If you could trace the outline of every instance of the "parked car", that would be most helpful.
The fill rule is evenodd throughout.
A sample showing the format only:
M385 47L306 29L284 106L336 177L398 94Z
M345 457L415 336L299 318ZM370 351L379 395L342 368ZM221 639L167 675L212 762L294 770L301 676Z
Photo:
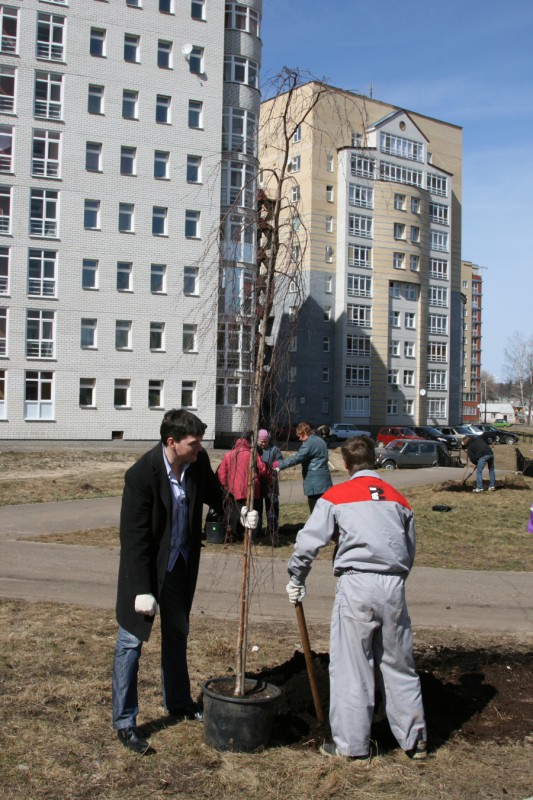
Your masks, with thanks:
M439 429L443 434L455 436L460 444L462 438L466 436L479 435L482 431L474 426L464 424L466 425L451 426L440 426Z
M386 447L377 452L377 467L386 469L428 467L450 464L450 457L446 447L442 444L433 440L398 439L388 443Z
M519 437L517 435L506 430L499 429L492 424L484 423L479 423L477 427L481 428L482 432L490 432L495 434L495 441L501 444L515 444L519 441Z
M369 437L371 432L358 429L356 426L349 424L339 423L335 423L331 426L329 440L333 442L350 438L356 436L364 436Z
M388 443L397 439L421 439L422 437L417 435L411 427L388 426L384 426L379 429L376 439L378 445L387 445Z
M440 442L445 445L450 449L458 448L459 442L456 436L451 434L446 434L434 427L430 426L412 426L412 428L416 434L424 438Z
M511 427L512 423L511 423L506 420L502 418L498 418L494 420L492 424L496 427L500 427L503 428L507 427Z

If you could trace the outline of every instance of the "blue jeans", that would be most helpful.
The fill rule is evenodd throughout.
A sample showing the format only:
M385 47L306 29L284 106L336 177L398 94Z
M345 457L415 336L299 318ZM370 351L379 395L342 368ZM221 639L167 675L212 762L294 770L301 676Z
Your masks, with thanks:
M490 486L494 488L495 483L494 456L488 454L480 457L477 464L476 477L476 488L481 489L483 488L483 477L482 475L485 465L488 465Z
M161 621L161 664L163 704L167 710L176 711L190 706L192 702L187 662L187 640L189 628L187 595L187 565L180 555L171 573L166 574L159 600L159 606ZM113 725L116 730L135 726L138 712L138 670L143 642L134 635L119 626L114 658L112 688L113 710Z

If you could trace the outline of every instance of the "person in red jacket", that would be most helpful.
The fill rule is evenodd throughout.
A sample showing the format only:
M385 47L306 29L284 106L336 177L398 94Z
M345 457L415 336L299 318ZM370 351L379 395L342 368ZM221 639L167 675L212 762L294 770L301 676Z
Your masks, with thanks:
M240 522L241 509L246 506L247 500L251 446L253 435L251 431L244 437L237 439L232 449L225 454L217 471L218 479L230 496L229 515L229 521L233 537L237 539L243 539L244 529ZM261 480L269 480L271 476L271 471L256 452L254 475L254 510L261 512ZM259 526L254 532L254 538L262 535L262 531Z

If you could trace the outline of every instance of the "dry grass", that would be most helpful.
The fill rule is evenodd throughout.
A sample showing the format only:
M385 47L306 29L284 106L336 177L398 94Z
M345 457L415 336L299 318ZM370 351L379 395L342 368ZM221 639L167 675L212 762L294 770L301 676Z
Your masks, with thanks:
M396 749L373 760L370 770L361 773L348 763L329 760L316 753L320 738L312 731L300 742L251 755L219 753L204 743L201 724L189 722L166 728L160 705L158 630L144 650L141 668L141 719L157 753L139 759L120 746L111 728L110 676L116 626L110 612L55 605L7 602L0 604L0 651L1 679L0 710L2 714L0 784L4 800L153 800L220 798L227 800L260 797L264 800L279 800L294 796L314 800L382 800L415 798L419 800L491 798L522 800L531 793L530 765L533 753L531 740L469 743L457 734L436 748L425 766L416 766ZM234 626L225 622L193 618L189 658L192 682L196 690L207 677L227 674L233 661ZM299 638L296 627L271 625L255 626L249 644L259 646L259 652L249 654L249 671L275 667L291 658ZM417 633L417 648L433 647L435 642L456 646L458 640L468 648L469 642L456 633ZM315 626L310 633L316 652L327 650L327 626ZM475 647L484 641L476 636Z

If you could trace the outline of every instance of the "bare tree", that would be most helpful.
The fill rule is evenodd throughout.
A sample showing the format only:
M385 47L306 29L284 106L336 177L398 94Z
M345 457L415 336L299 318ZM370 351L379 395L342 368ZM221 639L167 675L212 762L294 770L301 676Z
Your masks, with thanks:
M531 407L533 399L533 336L526 338L521 331L516 331L508 338L504 352L506 363L505 368L506 376L512 383L523 410L527 410L527 424L531 424Z

